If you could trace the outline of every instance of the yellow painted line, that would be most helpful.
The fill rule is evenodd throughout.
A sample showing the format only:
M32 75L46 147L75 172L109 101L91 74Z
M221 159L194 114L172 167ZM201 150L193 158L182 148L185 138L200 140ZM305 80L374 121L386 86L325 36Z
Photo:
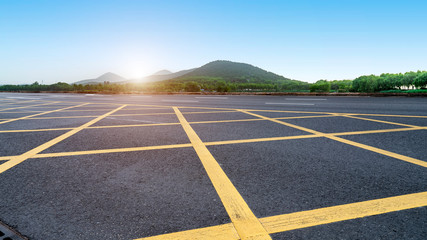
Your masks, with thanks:
M203 124L220 123L224 123L241 122L247 122L258 121L262 121L265 119L258 119L254 118L252 119L243 119L227 120L220 120L208 121L204 121L188 122L191 124Z
M244 111L241 111L254 116L258 116L261 118L269 120L277 123L295 128L304 131L317 135L326 137L327 138L343 143L357 147L367 150L398 159L404 161L415 164L420 166L427 167L427 162L406 156L388 151L370 146L352 141L337 137L331 134L327 134L323 133L310 129L302 127L292 124L280 121L259 115Z
M292 213L261 218L260 221L269 234L284 232L299 229L327 224L366 217L378 215L421 207L427 206L427 192L416 193L404 195L353 203L311 210ZM232 230L232 224L225 224L210 227L197 229L137 239L135 240L172 240L195 239L237 239Z
M240 240L240 238L232 224L224 224L222 225L190 230L179 232L161 235L150 237L134 239L137 240Z
M348 115L344 116L344 117L356 119L369 121L382 123L395 125L407 127L411 127L413 128L420 127L418 126L405 124L393 122L380 120L366 118L353 116L349 115Z
M49 103L45 103L41 104L31 105L19 107L15 107L11 108L1 109L0 112L7 111L5 110L20 109L34 107L34 106L47 105L57 103L59 102L51 102Z
M312 118L316 118L331 117L337 117L334 115L311 115L307 116L303 116L287 117L283 117L271 118L274 119L297 119Z
M53 128L51 129L31 129L25 130L27 129L17 130L0 130L0 133L13 133L30 132L35 132L52 131L69 130L75 129L73 128Z
M261 142L276 141L290 140L297 139L301 139L312 138L323 137L320 135L313 135L309 134L311 135L303 135L291 136L279 137L261 138L249 139L231 140L219 141L209 142L205 142L205 146L222 145L234 144L249 143Z
M155 123L151 124L152 123L148 124L143 124L125 125L117 125L99 126L93 126L86 128L89 129L95 129L112 128L119 128L136 127L141 127L158 126L167 126L176 125L180 125L180 123Z
M149 116L168 115L175 115L175 113L136 113L134 114L118 114L110 115L112 117L135 116ZM99 115L85 115L83 116L65 116L45 117L33 117L26 120L39 119L58 119L77 118L87 118L96 117ZM219 112L222 113L233 112L237 112L235 111L218 111L214 112L189 112L184 114L198 114L215 113Z
M183 128L191 142L204 167L226 210L237 232L241 239L271 239L271 238L266 231L232 183L209 151L205 145L192 128L178 108L174 107L174 110Z
M192 147L193 146L189 143L187 144L182 144L166 145L152 146L140 147L124 148L108 149L92 150L84 151L64 152L54 153L38 154L32 157L35 158L41 158L58 157L67 156L86 155L95 154L116 153L130 152L137 151L158 150L180 148Z
M1 112L1 114L9 114L24 113L39 113L44 111L12 111L10 112Z
M375 116L392 117L399 117L416 118L427 118L427 116L423 115L397 115L381 114L366 114L356 113L352 113L348 115L367 116Z
M3 161L9 160L14 156L2 156L1 158L0 156L0 160Z
M311 133L317 135L325 136L325 134L317 131L299 126L285 122L280 121L276 119L267 117L257 114L243 110L241 110L241 112L257 117L277 123L294 128Z
M4 103L0 105L0 107L6 105L21 104L18 102L7 102L9 103ZM36 100L31 100L29 101L20 102L23 103L33 102Z
M56 119L66 119L83 118L94 118L100 116L98 115L88 115L86 116L65 116L49 117L36 117L25 119L28 120L39 120Z
M208 142L204 142L205 146L221 145L262 142L290 140L297 139L315 138L329 136L351 135L362 134L377 133L390 132L403 131L420 130L427 129L427 127L420 127L418 128L404 128L381 130L362 131L356 132L349 132L333 133L321 135L317 135L311 134L307 135L285 136L281 137L259 138L249 139L229 140ZM125 152L150 150L165 149L174 148L189 147L193 146L190 144L178 144L174 145L163 145L142 147L122 148L107 149L84 151L66 152L43 154L37 154L31 158L39 158L56 157L63 156L86 155L92 154L111 153ZM26 132L39 131L37 130L3 130L5 131L0 131L0 133L5 132ZM38 129L40 131L70 130L74 128L58 128L56 129ZM0 160L7 160L17 156L1 156ZM92 127L87 127L84 129L92 129L103 128L103 126L96 126ZM156 125L172 125L170 124L153 124ZM173 125L180 125L180 123L173 123ZM127 125L121 125L118 127L124 127ZM138 128L143 125L137 125ZM114 126L105 126L108 127L116 127ZM147 126L151 126L151 124L147 124ZM133 127L133 125L129 125L129 127Z
M393 132L410 131L419 130L423 130L427 129L427 127L412 127L408 128L404 128L388 129L373 130L361 131L346 132L332 133L328 134L329 135L335 136L352 135L368 134L377 133L386 133Z
M413 158L381 149L363 144L352 141L334 136L326 136L327 138L344 143L364 149L394 158L424 167L427 167L427 162Z
M116 153L133 152L137 151L160 150L166 149L183 148L192 147L192 143L187 143L185 144L160 145L154 146L137 147L125 148L119 148L105 149L91 150L79 151L65 152L49 153L45 153L41 154L39 153L29 158L47 158L60 157L71 156L86 155L99 154ZM0 160L8 160L19 156L20 155L16 156L2 156L1 155Z
M38 116L55 112L58 112L63 110L77 107L82 106L87 104L79 104L81 105L72 106L60 109L53 110L40 113L35 114L22 117L13 119L11 119L1 122L0 123L1 124L7 123L19 120L22 120L30 118L37 116Z
M342 205L318 209L281 215L263 218L260 220L270 234L303 228L325 224L360 218L393 212L427 206L427 192L420 192L422 193L417 193L392 197L361 202Z
M80 109L74 110L68 110L64 112L77 112L82 111L80 112L91 111L106 111L106 112L111 110L113 109L110 108L106 109L84 109L78 110ZM136 108L134 109L122 109L119 111L131 111L148 110L164 110L164 108ZM91 104L93 103L88 103Z
M237 109L241 111L256 112L263 112L280 113L291 113L308 114L329 114L333 115L337 113L327 112L321 112L303 111L295 111L277 110L266 110L248 109Z
M0 174L30 158L44 150L58 143L82 130L87 127L97 122L102 119L126 106L127 105L123 105L120 107L116 108L116 109L94 119L82 125L47 142L29 151L18 156L12 158L8 161L7 162L0 165Z
M116 128L127 127L137 127L156 126L179 125L181 123L155 123L151 124L141 124L119 125L94 126L88 127L88 129ZM265 121L266 119L255 118L251 119L244 119L228 120L206 121L188 122L191 124L199 124L222 123L242 122L261 121ZM33 132L45 131L68 130L73 128L56 128L52 129L35 129L13 130L0 130L0 133L9 132L30 132L35 131ZM274 119L285 119L306 118L329 117L335 117L332 115L325 115L321 116L315 116L287 117L271 118ZM46 118L33 118L25 119L23 120L44 119L54 119L59 117L48 117ZM76 118L85 118L96 117L98 116L79 116ZM116 115L109 115L112 116L118 116ZM343 135L349 135L348 133ZM69 117L63 117L66 118L71 118ZM8 118L4 120L9 120Z

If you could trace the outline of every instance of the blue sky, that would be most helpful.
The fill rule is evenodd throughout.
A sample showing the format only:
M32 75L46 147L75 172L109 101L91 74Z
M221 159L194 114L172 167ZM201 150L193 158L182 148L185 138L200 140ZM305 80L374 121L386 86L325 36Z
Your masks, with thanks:
M248 63L290 78L311 82L321 79L350 79L367 74L393 73L427 69L427 1L358 1L354 0L328 1L237 1L202 1L119 0L87 1L42 1L0 0L0 84L18 84L39 81L48 84L60 81L71 83L78 80L96 77L106 72L113 72L128 78L142 77L163 69L175 71L197 67L218 59Z

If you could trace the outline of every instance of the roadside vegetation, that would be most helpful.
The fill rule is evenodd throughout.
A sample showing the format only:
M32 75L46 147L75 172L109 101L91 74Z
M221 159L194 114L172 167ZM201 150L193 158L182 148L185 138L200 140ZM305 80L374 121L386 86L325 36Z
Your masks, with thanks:
M180 78L150 83L111 83L107 82L95 84L69 84L62 82L49 85L44 85L37 82L27 85L4 85L0 86L0 91L17 92L23 91L34 92L75 92L92 93L97 92L120 93L143 92L247 92L369 92L397 93L401 92L414 93L427 92L427 71L418 71L416 72L411 72L395 74L385 73L378 76L374 75L369 75L361 76L353 80L336 80L330 81L324 80L320 80L314 83L308 83L300 81L283 78L276 78L266 75L267 79L257 78L251 78L250 76L232 77L224 74L220 77L204 76L188 76L184 78Z

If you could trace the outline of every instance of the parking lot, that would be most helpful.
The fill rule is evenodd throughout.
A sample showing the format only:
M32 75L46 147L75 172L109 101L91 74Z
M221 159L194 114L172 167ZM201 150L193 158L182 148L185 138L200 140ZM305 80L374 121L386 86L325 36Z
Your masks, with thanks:
M22 94L0 93L0 220L29 239L341 239L424 239L427 235L427 102L425 98L315 97L234 96L175 96L52 94Z

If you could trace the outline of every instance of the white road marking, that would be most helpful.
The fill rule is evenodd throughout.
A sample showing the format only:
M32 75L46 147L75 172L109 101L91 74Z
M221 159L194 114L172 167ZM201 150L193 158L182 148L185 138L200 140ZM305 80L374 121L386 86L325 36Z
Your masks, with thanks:
M286 98L286 100L294 100L309 101L326 101L327 99L309 98Z
M153 96L131 96L129 97L142 98L150 98Z
M304 103L291 103L275 102L267 102L264 104L271 104L286 105L314 105L316 104Z
M194 98L201 99L228 99L228 97L196 97Z
M101 99L92 99L95 100L116 100L113 98L103 98Z
M190 100L181 100L172 99L168 100L162 100L160 101L167 102L184 102L182 103L187 102L193 102L191 103L195 102L199 102L200 101Z
M113 96L111 95L96 94L85 94L85 96L100 97L109 96Z
M24 97L8 97L6 98L15 99L24 99L37 100L42 98L38 98Z

